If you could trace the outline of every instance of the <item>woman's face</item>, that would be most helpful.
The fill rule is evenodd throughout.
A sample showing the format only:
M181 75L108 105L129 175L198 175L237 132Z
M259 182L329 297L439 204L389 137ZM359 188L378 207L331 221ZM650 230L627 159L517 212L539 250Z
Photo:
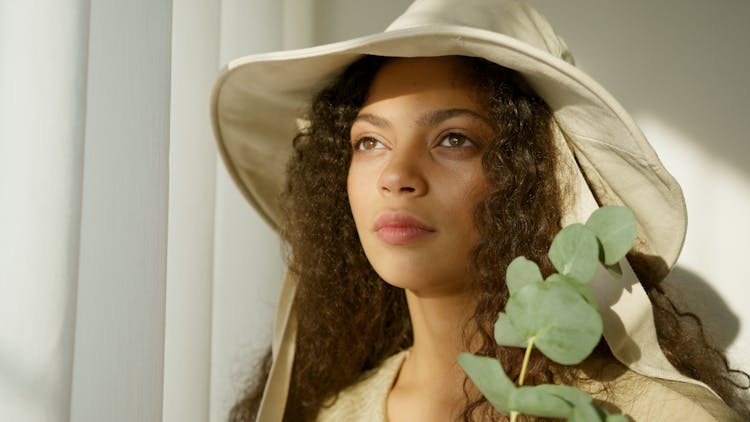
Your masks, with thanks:
M479 100L479 93L466 78L467 70L459 58L452 57L395 59L384 65L373 80L368 97L353 124L351 131L353 154L347 182L350 205L364 251L377 273L387 282L425 296L445 295L463 291L466 287L469 254L478 239L473 216L475 209L487 192L487 183L481 164L483 149L493 138L494 134Z

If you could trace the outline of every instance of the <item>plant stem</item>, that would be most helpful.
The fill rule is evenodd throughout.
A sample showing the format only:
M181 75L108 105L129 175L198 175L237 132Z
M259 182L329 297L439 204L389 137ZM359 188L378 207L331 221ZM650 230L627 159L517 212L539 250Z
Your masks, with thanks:
M533 347L535 337L529 338L529 341L525 353L519 378L518 385L522 387L527 369L528 364L530 357L531 351ZM516 422L519 412L515 411L511 411L510 416L510 422Z
M524 359L522 365L521 372L520 372L518 385L521 386L523 385L526 372L528 364L530 357L531 351L533 348L535 337L530 338L525 352Z

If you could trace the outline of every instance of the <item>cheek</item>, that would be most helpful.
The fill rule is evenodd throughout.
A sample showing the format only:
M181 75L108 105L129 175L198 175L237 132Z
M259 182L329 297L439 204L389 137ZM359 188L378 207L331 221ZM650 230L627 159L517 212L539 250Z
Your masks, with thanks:
M455 193L454 200L457 205L456 214L460 216L461 224L468 237L476 242L478 235L475 219L476 210L481 202L487 197L489 190L489 184L483 173L478 172L465 179L461 189Z
M485 176L482 174L477 176L466 190L467 200L472 205L471 210L471 214L473 215L476 209L477 205L484 200L488 196L489 192L489 184Z
M488 195L489 189L489 183L480 166L467 166L463 171L454 173L451 178L453 178L451 198L456 205L458 212L463 215L473 215L477 205Z

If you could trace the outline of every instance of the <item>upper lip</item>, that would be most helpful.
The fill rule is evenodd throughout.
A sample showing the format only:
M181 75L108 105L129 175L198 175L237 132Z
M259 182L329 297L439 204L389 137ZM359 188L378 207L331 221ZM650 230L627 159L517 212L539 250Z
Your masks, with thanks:
M435 229L417 218L402 212L387 212L377 217L372 230L377 231L385 227L411 227L429 231L435 231Z

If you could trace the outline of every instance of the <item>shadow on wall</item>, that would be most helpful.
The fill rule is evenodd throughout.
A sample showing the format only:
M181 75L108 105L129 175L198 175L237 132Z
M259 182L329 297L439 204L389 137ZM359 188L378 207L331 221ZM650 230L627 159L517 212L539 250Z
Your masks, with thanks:
M691 271L678 265L672 271L663 282L675 304L682 311L689 311L694 313L702 320L706 334L711 342L722 350L726 350L738 336L740 329L740 319L728 306L726 302L710 283Z
M741 326L741 322L738 316L730 309L720 293L716 291L712 285L696 274L678 265L674 267L670 274L665 278L662 284L678 309L683 312L692 312L702 320L703 328L709 342L727 354L729 368L734 371L733 380L739 388L745 388L744 392L737 392L745 399L750 400L750 378L745 374L750 374L750 369L746 356L726 351L730 348L741 351L750 350L749 345L733 345L737 339ZM744 371L744 375L736 371Z
M533 4L545 13L557 31L570 46L578 64L611 92L628 110L654 114L667 123L696 140L713 156L730 165L750 177L750 166L747 161L750 151L745 121L750 109L750 85L746 82L750 71L750 55L745 54L750 31L747 20L750 15L750 1L722 2L720 7L711 2L663 2L642 1L624 2L602 2L598 0L576 0L573 8L569 3L550 0L532 0Z

